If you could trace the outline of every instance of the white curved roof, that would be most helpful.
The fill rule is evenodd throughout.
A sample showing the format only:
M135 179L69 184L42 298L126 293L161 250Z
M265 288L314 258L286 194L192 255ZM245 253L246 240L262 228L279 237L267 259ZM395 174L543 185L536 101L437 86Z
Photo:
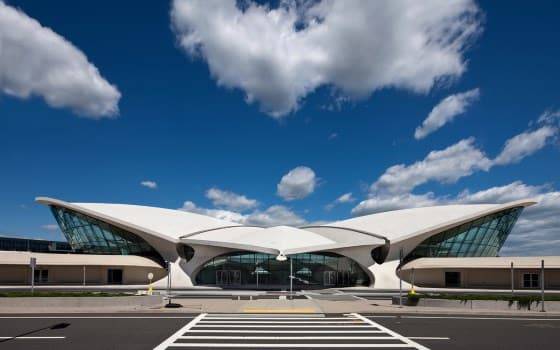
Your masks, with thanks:
M177 240L182 236L198 231L214 229L223 227L240 226L239 224L185 211L146 206L122 204L88 203L69 203L56 199L45 197L38 197L36 201L43 204L58 206L70 209L83 214L94 217L117 226L145 232L169 240Z
M266 228L247 226L184 211L136 205L87 203L69 203L52 198L40 197L36 201L44 204L64 207L96 218L122 228L153 235L171 241L257 251L274 254L280 253L289 254L363 246L380 246L389 242L395 248L401 241L408 245L414 245L432 235L454 226L509 208L533 205L535 201L529 200L517 201L504 204L451 205L398 210L364 216L336 222L329 224L298 228L283 226L270 227Z
M502 204L480 204L448 205L414 208L390 211L363 216L335 222L325 225L330 226L371 232L385 237L394 243L426 233L439 232L448 228L497 212L511 208L530 206L537 202L533 200L521 200Z

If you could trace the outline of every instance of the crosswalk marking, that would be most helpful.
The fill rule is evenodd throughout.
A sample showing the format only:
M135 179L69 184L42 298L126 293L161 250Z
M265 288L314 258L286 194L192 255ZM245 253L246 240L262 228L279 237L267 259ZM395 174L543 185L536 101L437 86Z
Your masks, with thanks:
M322 349L349 348L403 348L423 350L429 349L357 313L346 314L336 317L303 315L299 317L273 314L260 315L230 314L204 314L199 315L176 332L153 350L162 350L184 348L208 348L213 349L244 348L291 349L303 349L307 348Z

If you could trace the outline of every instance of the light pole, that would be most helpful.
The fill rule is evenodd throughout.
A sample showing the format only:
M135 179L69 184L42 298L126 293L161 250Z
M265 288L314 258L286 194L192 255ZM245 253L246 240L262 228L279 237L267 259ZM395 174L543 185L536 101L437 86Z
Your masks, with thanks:
M545 312L545 305L544 307L545 299L545 295L544 291L545 287L545 283L544 276L545 278L544 271L544 260L541 260L541 312Z
M399 275L399 307L402 307L402 278L401 273ZM403 255L403 250L402 247L399 251L399 268L398 266L399 271L402 272L401 267Z
M293 259L290 257L290 290L290 298L292 298L293 292Z

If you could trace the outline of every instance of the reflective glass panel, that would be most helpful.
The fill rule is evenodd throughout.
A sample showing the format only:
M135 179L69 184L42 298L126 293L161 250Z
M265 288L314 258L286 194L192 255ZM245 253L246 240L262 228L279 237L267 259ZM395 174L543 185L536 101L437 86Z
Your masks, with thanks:
M275 255L249 252L236 252L216 257L207 262L196 275L196 283L200 285L216 285L233 288L272 289L285 288L289 286L290 266L290 260L292 260L293 281L293 288L302 289L333 287L366 286L370 284L369 277L357 263L349 258L332 253L305 253L292 255L285 261L277 261Z
M163 266L164 262L163 258L143 239L137 235L94 218L90 217L84 215L62 207L51 206L51 210L68 242L74 251L81 253L98 254L123 255L137 255L149 258L157 262Z
M450 229L435 235L427 239L418 245L404 260L407 261L422 257L476 257L485 256L490 257L497 256L506 239L520 214L523 208L518 207L496 213Z

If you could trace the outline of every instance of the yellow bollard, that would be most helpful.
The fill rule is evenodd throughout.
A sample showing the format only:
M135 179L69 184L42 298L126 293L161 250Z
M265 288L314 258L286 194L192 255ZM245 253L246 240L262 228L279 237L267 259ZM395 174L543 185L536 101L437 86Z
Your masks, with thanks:
M147 295L152 295L153 290L152 281L153 277L153 273L150 272L148 275L149 283L149 287L147 293Z

